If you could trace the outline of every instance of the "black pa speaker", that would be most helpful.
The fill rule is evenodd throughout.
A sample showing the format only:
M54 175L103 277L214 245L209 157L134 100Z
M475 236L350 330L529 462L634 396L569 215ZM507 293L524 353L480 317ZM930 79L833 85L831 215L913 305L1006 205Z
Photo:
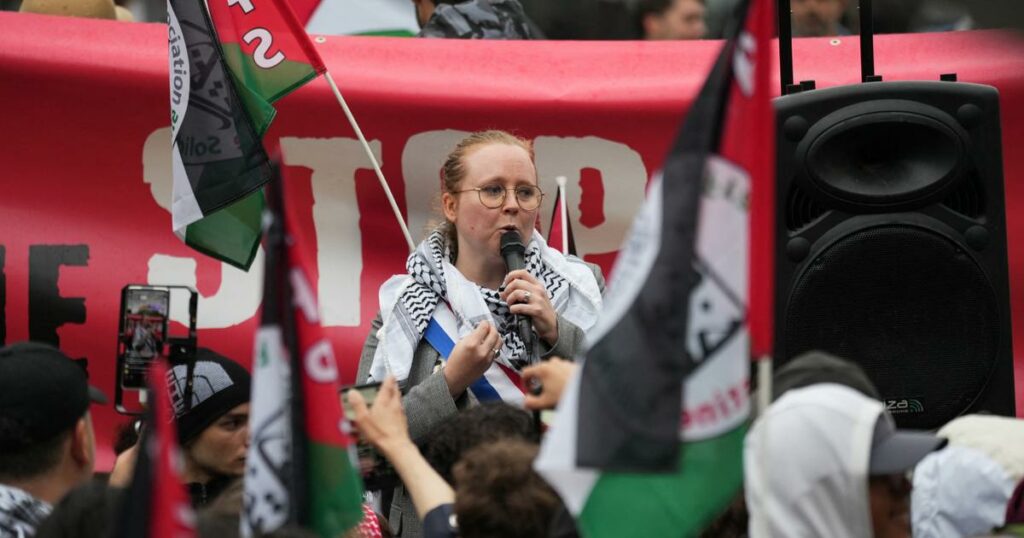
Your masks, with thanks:
M1008 416L1014 413L1013 370L998 92L989 86L951 82L874 82L791 94L777 99L776 286L776 366L807 350L822 349L858 363L866 370L901 428L934 429L963 413L983 410Z

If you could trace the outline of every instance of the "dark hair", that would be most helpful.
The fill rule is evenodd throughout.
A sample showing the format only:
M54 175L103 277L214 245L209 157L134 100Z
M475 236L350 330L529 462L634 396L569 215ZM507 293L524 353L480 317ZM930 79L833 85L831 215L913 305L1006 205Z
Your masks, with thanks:
M419 444L424 457L439 474L449 483L454 483L452 468L459 459L470 450L480 445L502 439L519 439L533 442L537 442L537 434L530 414L523 410L501 402L491 402L475 406L460 412L435 426Z
M645 20L648 15L662 15L672 4L676 0L639 0L636 5L634 15L634 22L638 37L642 39L646 36Z
M51 437L46 440L33 442L22 424L15 420L0 416L0 439L10 440L0 446L0 481L15 481L37 477L51 470L60 462L64 445L71 437L74 427Z
M454 510L459 528L459 536L463 538L490 537L512 538L546 536L553 518L562 506L558 496L544 480L533 470L532 465L538 451L538 446L521 440L508 439L482 445L467 453L454 468L456 487Z
M634 12L634 24L637 31L637 37L643 39L646 35L646 29L644 23L647 16L652 15L662 15L678 0L639 0L636 5ZM706 0L694 0L704 5Z
M744 494L741 489L736 495L728 507L701 532L700 538L746 538L749 521L749 514L746 508Z

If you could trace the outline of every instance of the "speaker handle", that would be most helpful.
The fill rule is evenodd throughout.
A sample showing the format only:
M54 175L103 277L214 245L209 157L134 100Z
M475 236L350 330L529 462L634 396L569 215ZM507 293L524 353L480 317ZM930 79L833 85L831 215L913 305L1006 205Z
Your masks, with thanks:
M780 95L786 95L801 91L801 86L794 85L792 39L791 10L790 0L777 0L778 26L779 31L780 79L781 90ZM858 0L859 17L859 32L861 71L862 82L877 82L882 80L881 76L875 74L874 70L873 19L873 9L872 0Z
M793 83L793 64L792 41L791 12L790 0L777 0L778 23L779 33L780 74L781 90L780 96L789 94Z

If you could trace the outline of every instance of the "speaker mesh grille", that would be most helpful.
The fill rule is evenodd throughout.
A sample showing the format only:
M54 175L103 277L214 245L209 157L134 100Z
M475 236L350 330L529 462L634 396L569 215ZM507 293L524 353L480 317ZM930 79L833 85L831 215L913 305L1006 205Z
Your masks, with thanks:
M954 243L939 234L908 225L890 224L857 231L832 243L812 260L792 288L784 321L785 359L811 349L823 349L862 364L885 399L896 400L894 417L902 427L935 429L964 411L983 389L996 362L998 346L998 313L994 292L979 266Z
M798 231L810 224L814 222L824 214L826 210L803 190L795 182L791 187L787 200L785 217L787 229L791 231Z
M941 203L956 212L971 218L977 218L983 215L985 210L985 204L984 193L979 180L976 174L972 172L965 177L960 183Z

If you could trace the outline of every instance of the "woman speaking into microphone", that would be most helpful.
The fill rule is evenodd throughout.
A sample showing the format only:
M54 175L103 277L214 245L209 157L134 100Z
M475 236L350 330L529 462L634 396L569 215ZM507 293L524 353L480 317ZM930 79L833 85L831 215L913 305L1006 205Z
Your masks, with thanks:
M433 426L465 407L497 398L520 406L524 397L518 386L520 368L548 356L575 357L585 333L598 319L604 282L598 267L550 248L533 228L544 195L538 184L532 144L504 131L483 131L464 138L447 157L442 170L441 206L445 221L433 230L407 259L407 274L393 276L379 289L380 313L374 321L362 351L357 377L360 382L382 381L389 372L399 379L412 440L421 439ZM508 272L501 251L502 235L517 231L525 248L524 268ZM517 316L526 316L534 333L536 344L522 341Z

